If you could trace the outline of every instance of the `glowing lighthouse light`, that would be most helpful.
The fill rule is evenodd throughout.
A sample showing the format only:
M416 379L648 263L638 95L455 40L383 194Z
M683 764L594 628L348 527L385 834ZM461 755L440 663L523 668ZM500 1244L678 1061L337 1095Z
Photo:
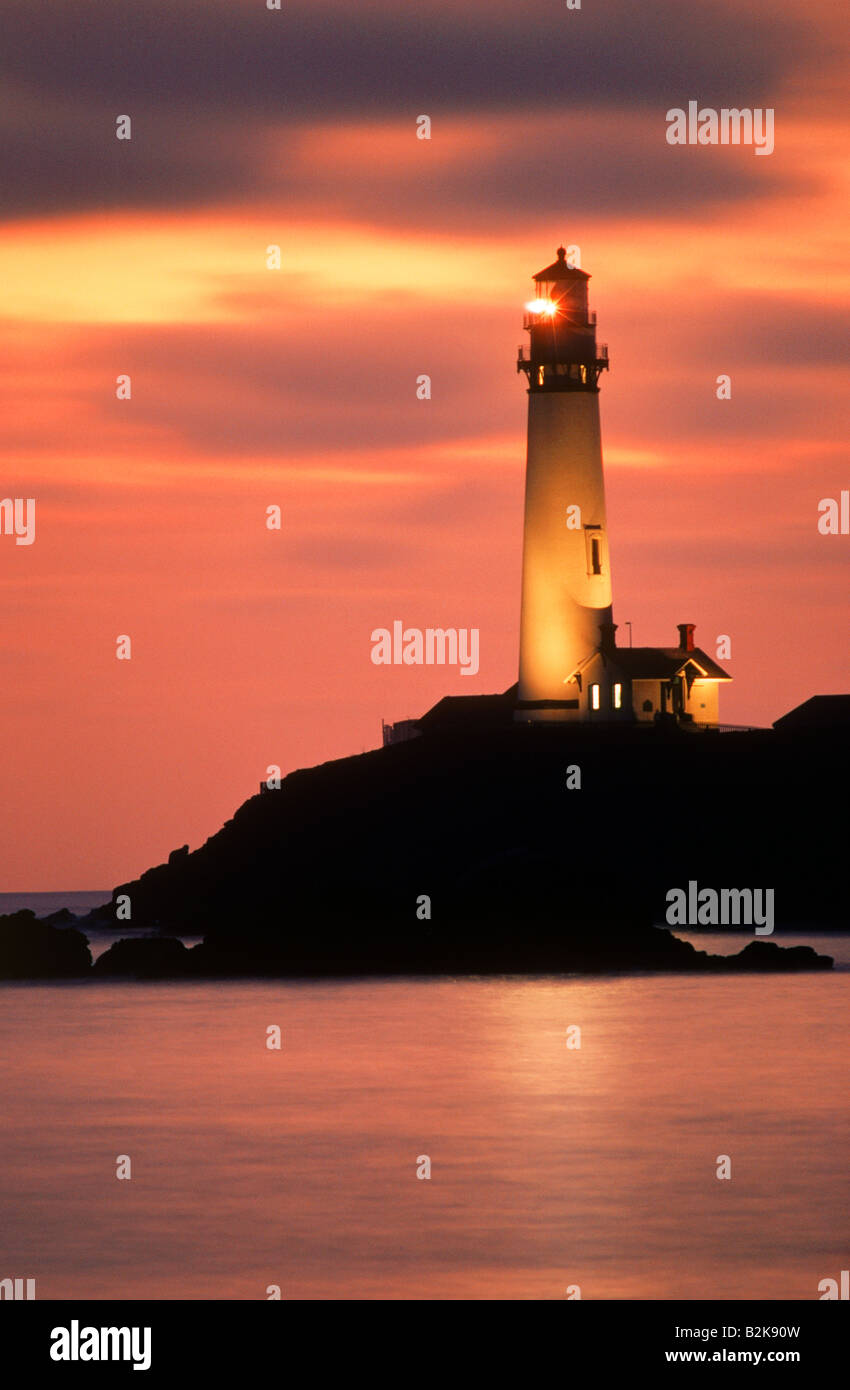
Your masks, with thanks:
M554 316L558 311L557 304L548 299L539 298L525 304L525 308L527 312L535 314L544 314L550 316Z

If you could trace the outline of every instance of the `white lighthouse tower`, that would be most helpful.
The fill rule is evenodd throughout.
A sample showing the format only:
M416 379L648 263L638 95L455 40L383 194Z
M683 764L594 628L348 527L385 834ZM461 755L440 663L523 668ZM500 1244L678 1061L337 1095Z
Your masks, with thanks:
M524 326L530 333L530 348L521 348L517 366L528 378L528 420L519 679L516 715L517 720L619 720L632 714L625 706L622 676L614 666L614 626L599 417L599 376L608 366L607 346L596 344L596 315L588 312L587 273L568 264L565 248L559 247L556 261L534 276L534 298L526 307Z

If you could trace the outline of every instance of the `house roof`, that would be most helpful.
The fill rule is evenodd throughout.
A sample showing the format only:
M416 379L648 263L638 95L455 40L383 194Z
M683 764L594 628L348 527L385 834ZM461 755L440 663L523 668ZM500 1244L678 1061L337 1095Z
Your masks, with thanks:
M733 678L701 649L695 648L689 651L678 648L632 647L617 647L611 655L612 662L632 679L669 679L682 672L690 662L699 668L699 678L720 681L727 681Z
M826 728L850 725L850 694L813 696L775 721L773 725L775 729L810 728Z
M510 696L517 688L513 687L511 691L500 694L461 696L445 696L416 721L420 727L426 729L434 725L458 725L473 721L478 725L491 722L498 723L510 716L512 703Z

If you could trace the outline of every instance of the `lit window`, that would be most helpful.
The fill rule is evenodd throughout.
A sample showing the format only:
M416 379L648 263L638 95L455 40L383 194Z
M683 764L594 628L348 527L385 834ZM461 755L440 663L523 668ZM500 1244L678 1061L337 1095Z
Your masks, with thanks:
M612 701L614 710L622 708L622 683L614 683L612 690Z
M543 386L544 384L545 369L542 365L538 367L538 375L537 382L538 386Z
M592 710L599 710L600 706L600 686L597 684L592 684L590 688L590 702Z

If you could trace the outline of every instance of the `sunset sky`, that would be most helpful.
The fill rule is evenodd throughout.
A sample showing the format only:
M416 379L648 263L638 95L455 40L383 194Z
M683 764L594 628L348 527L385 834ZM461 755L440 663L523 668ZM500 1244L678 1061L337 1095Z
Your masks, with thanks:
M0 536L3 696L0 891L108 888L215 832L275 763L285 771L378 746L382 721L421 714L442 695L503 691L517 676L526 396L514 366L531 279L562 243L578 245L611 364L600 396L618 640L672 646L682 620L711 655L719 634L732 637L722 719L764 725L812 694L849 690L848 537L819 535L818 502L849 487L847 411L850 10L832 0L585 1L578 12L558 0L285 0L279 13L260 0L4 1L0 99L0 386L3 450L0 497L37 499L35 544ZM393 623L480 628L481 672L372 665L370 633ZM700 105L775 108L776 151L667 145L666 110ZM132 401L116 400L116 377L131 374ZM132 116L132 141L116 140L116 117ZM118 635L132 636L132 661L116 660ZM732 376L732 400L717 401L716 377ZM282 530L265 528L268 505L282 507ZM431 375L432 400L417 400L416 378ZM281 270L266 269L267 245L281 246ZM432 139L416 139L418 115L431 117Z

